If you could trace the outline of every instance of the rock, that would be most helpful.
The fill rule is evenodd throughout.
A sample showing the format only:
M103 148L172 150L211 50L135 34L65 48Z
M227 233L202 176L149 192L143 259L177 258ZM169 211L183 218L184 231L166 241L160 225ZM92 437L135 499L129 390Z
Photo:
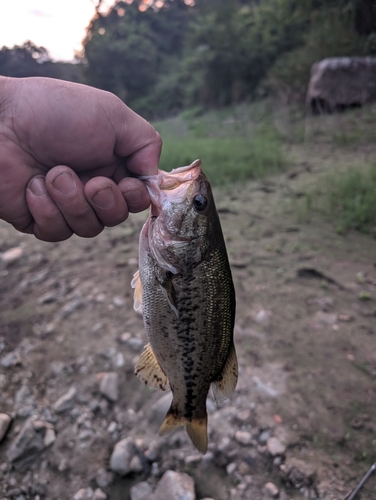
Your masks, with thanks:
M15 398L15 402L21 404L19 403L23 404L28 402L29 398L32 394L30 390L26 385L22 385L20 389L16 392Z
M47 428L45 433L44 440L44 444L46 448L50 446L54 443L56 439L56 435L55 430L51 428Z
M114 449L110 458L110 469L114 472L118 474L123 476L129 474L132 470L130 465L133 457L134 457L136 449L132 438L128 437L120 441L115 445Z
M309 487L313 484L316 474L316 470L312 466L312 465L300 459L292 457L286 460L286 462L280 465L280 469L282 477L285 481L289 481L295 488L299 489L303 487Z
M117 307L123 307L126 303L126 302L123 298L119 297L114 297L113 300L113 304Z
M54 409L56 413L63 413L67 411L72 410L74 406L74 399L76 395L77 391L76 388L73 387L68 390L68 392L64 394L54 403L53 408Z
M91 500L94 492L93 491L90 487L85 489L81 489L73 496L73 500Z
M272 436L267 439L266 445L269 452L272 456L283 455L286 451L286 446L281 442L279 438L275 437Z
M265 444L269 438L271 434L271 431L269 429L265 429L260 435L258 439L258 440L261 444Z
M91 500L106 500L108 497L106 493L102 490L99 488L95 490L93 495L91 498Z
M138 473L142 472L144 468L141 460L139 456L138 455L134 455L130 462L129 466L132 472L137 473Z
M352 106L359 106L376 100L376 58L368 57L339 57L335 58L328 58L314 64L311 69L311 76L307 92L306 103L307 107L312 113L317 114L337 111Z
M1 262L3 263L5 267L7 267L18 261L22 256L23 254L23 249L20 247L14 247L1 254L0 255Z
M84 302L83 299L74 299L63 306L59 313L60 317L64 318L71 314L71 313L84 306Z
M150 485L145 481L137 484L130 489L130 500L149 500L152 494L152 489Z
M113 372L109 372L101 374L101 378L100 385L99 389L102 395L106 397L109 401L113 402L117 401L119 396L118 389L118 374Z
M226 471L228 475L232 475L236 470L237 468L237 464L235 462L231 462L233 463L228 464L226 468Z
M6 435L9 429L10 425L12 421L12 417L7 414L3 413L0 413L0 444Z
M116 368L120 368L124 366L125 364L125 360L123 355L121 352L117 352L115 356L113 361L114 365Z
M196 500L194 480L187 474L168 470L163 475L156 487L153 500Z
M111 434L115 433L117 431L118 427L117 423L114 421L110 422L110 423L107 428L107 431Z
M19 352L15 350L2 357L1 364L4 368L8 368L21 364L21 357Z
M95 478L95 480L97 484L100 488L105 488L110 484L111 484L114 478L114 477L113 473L109 472L106 469L102 468L97 471Z
M127 344L134 352L138 352L143 348L144 344L144 340L140 339L142 338L135 337L133 337L128 340Z
M158 442L154 440L155 441L151 441L147 449L144 454L146 459L150 462L154 462L159 458L161 449L161 445L160 442Z
M267 482L264 487L264 491L269 497L274 498L278 498L279 494L279 490L275 484L271 482Z
M252 440L252 436L249 432L245 431L239 431L241 430L235 432L235 440L239 443L243 445L248 445L250 444Z
M27 420L21 430L12 443L7 452L7 460L12 463L16 469L23 470L46 448L46 438L49 445L52 437L48 437L47 429L53 429L52 424L39 420L35 421Z

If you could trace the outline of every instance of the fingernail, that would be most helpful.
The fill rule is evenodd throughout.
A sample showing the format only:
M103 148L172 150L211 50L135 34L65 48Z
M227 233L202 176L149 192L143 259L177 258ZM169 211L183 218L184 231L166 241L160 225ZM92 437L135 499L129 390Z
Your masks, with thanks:
M127 203L130 205L136 205L141 199L141 193L139 189L135 190L127 191L125 196L126 198Z
M99 208L101 209L105 209L109 208L113 205L115 200L113 192L111 187L109 187L99 191L93 196L92 200L95 205Z
M45 184L45 181L44 177L36 177L29 183L28 187L32 192L34 195L39 196L44 196L47 192Z
M72 195L76 190L77 185L75 180L72 175L68 172L63 172L56 177L52 183L56 190L62 194L66 196Z

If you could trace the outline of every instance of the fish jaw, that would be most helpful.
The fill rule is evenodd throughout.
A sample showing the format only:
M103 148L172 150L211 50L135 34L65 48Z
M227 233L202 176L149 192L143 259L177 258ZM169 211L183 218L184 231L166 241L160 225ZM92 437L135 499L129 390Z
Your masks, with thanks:
M140 180L144 181L148 191L151 201L151 216L154 217L158 216L162 210L168 208L168 203L183 203L187 196L187 191L199 177L204 175L202 171L200 160L196 160L190 165L174 169L170 172L159 170L157 175L140 177Z

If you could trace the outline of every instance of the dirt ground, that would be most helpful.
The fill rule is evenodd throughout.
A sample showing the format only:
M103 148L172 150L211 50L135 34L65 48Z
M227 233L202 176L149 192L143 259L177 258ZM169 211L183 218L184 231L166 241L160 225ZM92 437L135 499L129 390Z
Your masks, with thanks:
M33 483L34 487L22 490L23 498L70 499L80 489L93 485L98 469L107 469L114 443L129 435L139 439L144 450L153 439L163 447L153 482L168 468L188 472L195 480L197 498L212 497L216 500L244 498L255 500L268 498L263 486L270 481L278 487L281 499L313 498L343 500L376 459L376 240L360 234L337 235L333 224L321 217L301 218L300 199L323 174L329 162L316 150L313 163L308 149L293 150L291 168L288 174L215 191L232 267L237 296L235 339L239 362L239 382L234 398L217 409L212 408L209 417L209 455L202 460L181 431L171 438L157 438L158 423L152 405L164 394L149 391L133 376L133 367L145 342L141 317L133 311L130 281L137 268L138 236L145 214L133 216L121 226L106 230L92 241L74 237L64 243L48 244L18 233L4 223L0 223L0 253L14 247L22 247L22 255L14 264L0 268L0 361L13 351L20 356L8 367L0 366L0 410L15 417L10 430L0 447L0 498L14 498L8 490ZM73 386L78 390L73 411L50 419L56 432L56 440L23 470L12 469L5 454L28 418L54 416L52 405ZM129 498L129 487L152 476L145 471L122 478L116 476L104 489L111 500ZM120 376L120 397L116 403L108 403L98 393L99 373L114 371ZM269 454L262 436L275 436L287 448L276 458ZM93 433L86 438L79 435L81 416L90 411ZM376 499L376 478L371 478L358 499ZM235 434L240 430L253 438L244 444ZM116 432L108 432L110 422L115 422ZM292 477L294 465L300 480Z

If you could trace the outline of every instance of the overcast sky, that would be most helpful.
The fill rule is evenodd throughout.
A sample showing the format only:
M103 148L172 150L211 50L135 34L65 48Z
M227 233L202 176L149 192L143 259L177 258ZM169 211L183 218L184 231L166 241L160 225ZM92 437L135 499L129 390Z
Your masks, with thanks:
M90 0L0 0L0 47L5 46L11 47L15 45L22 45L25 41L30 40L38 46L44 46L49 52L51 57L56 60L73 60L75 50L81 50L81 42L85 35L85 29L95 13L94 3ZM105 0L105 4L109 5L113 4L115 0Z

